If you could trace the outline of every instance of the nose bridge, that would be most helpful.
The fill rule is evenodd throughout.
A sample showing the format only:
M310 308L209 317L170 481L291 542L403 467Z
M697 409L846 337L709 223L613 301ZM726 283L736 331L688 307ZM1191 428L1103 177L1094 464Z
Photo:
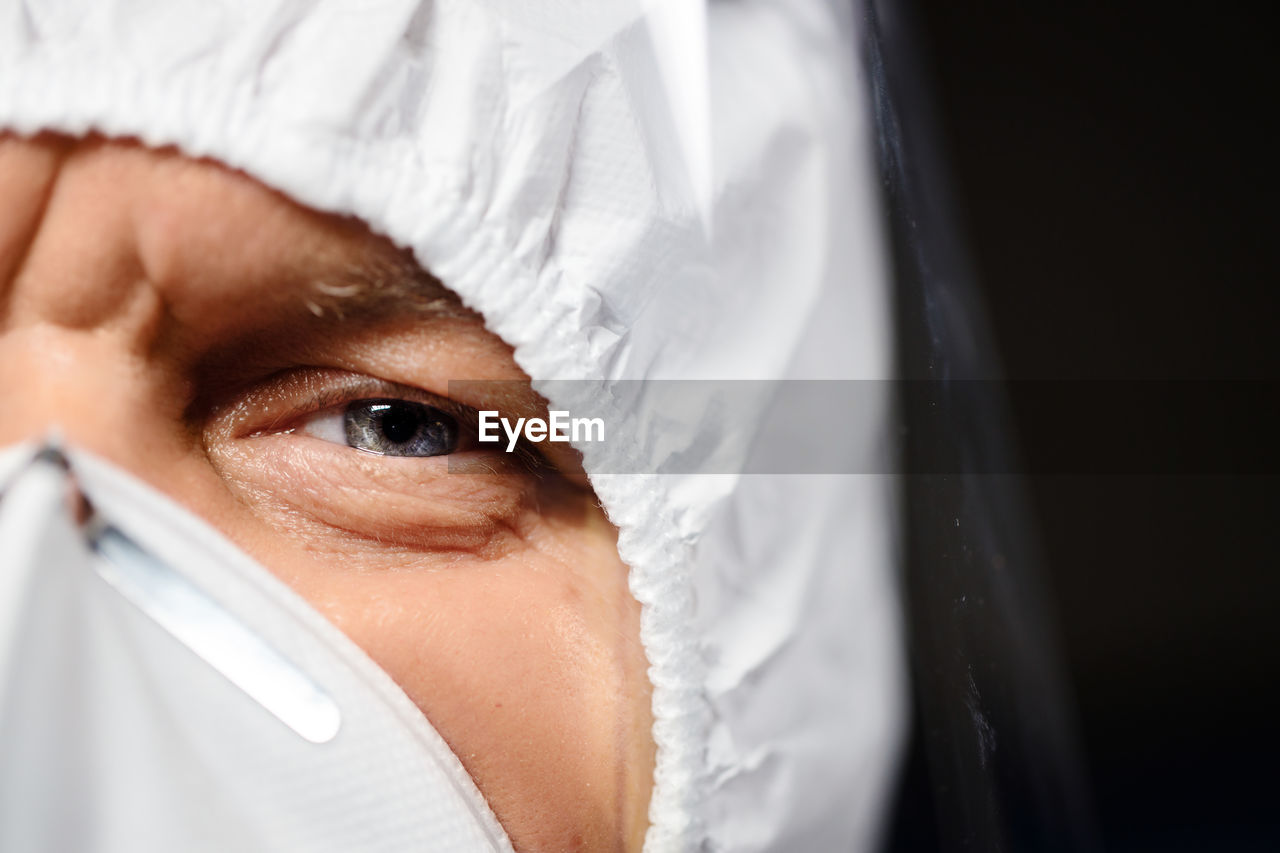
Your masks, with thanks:
M42 438L52 432L63 436L68 442L132 468L143 462L153 465L174 442L173 411L165 406L156 378L119 337L90 330L70 329L48 323L7 329L0 333L0 447Z
M138 441L155 441L153 376L144 368L164 314L164 301L143 272L132 208L142 180L135 163L89 143L61 146L51 153L52 143L6 140L0 147L0 197L7 199L0 223L0 446L58 431L73 442L122 461Z

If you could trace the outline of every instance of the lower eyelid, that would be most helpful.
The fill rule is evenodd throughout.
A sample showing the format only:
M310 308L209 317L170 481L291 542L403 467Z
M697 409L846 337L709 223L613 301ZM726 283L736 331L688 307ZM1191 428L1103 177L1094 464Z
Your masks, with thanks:
M527 492L533 485L529 477L512 474L499 476L450 473L448 457L392 458L355 453L329 442L300 441L288 432L258 436L239 446L223 448L215 463L226 481L268 520L277 517L306 518L319 526L288 524L292 531L321 540L336 535L344 541L368 540L381 546L421 552L465 550L480 554L507 541L527 503Z

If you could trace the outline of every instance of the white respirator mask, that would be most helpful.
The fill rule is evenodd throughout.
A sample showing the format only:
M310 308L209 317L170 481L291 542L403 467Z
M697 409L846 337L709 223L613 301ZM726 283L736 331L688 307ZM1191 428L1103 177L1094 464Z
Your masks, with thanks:
M400 689L363 652L272 575L179 505L104 461L54 443L0 451L0 850L33 852L146 853L153 851L433 851L440 853L513 850L504 832L457 757Z

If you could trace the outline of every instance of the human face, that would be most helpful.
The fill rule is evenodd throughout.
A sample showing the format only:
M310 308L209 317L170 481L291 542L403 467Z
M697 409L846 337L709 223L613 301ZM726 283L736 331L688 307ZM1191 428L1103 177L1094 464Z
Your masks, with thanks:
M469 409L538 406L532 392L502 400L448 399L450 378L526 380L505 344L395 248L357 222L311 212L225 167L126 144L94 140L0 138L0 446L60 431L67 441L109 459L203 517L290 585L358 644L395 679L455 751L520 851L639 850L643 837L654 760L646 663L638 638L638 607L628 591L612 528L567 454L537 468L463 443L449 456L388 455L385 429L349 447L350 403L368 399L407 399L412 412L442 410L464 420ZM450 473L449 459L499 473Z

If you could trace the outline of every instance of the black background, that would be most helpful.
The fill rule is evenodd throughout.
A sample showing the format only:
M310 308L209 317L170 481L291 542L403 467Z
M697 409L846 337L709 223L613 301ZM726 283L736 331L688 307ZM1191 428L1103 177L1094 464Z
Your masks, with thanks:
M1004 371L1014 379L1276 379L1280 374L1277 340L1276 160L1280 152L1270 128L1280 97L1271 33L1258 12L1239 5L1031 4L999 2L917 3L915 24L951 179L955 219L978 277ZM1280 715L1280 562L1275 558L1279 507L1276 476L1033 476L1028 478L1078 715L1082 744L1105 847L1111 851L1280 851L1280 747L1275 732ZM1207 440L1259 448L1280 437L1267 423L1245 422L1226 413ZM903 851L932 845L909 806L898 813L890 848ZM1039 420L1031 427L1024 421L1019 440L1033 457L1037 446L1071 440Z

